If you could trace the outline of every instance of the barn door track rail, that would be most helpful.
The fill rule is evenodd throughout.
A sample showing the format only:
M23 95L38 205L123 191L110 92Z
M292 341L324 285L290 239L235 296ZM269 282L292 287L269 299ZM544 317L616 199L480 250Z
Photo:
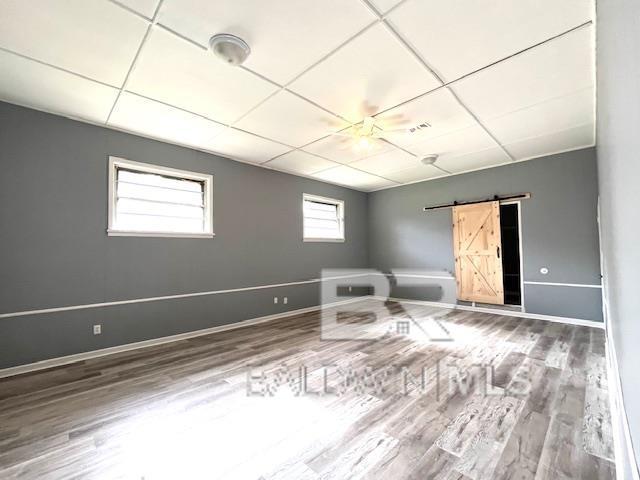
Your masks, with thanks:
M462 202L455 201L452 203L430 206L423 207L423 211L428 211L449 208L451 208L456 206L469 205L490 202L494 201L507 202L516 200L527 199L531 198L531 193L519 193L521 194L501 195L496 195L490 198L480 200L468 201L460 201Z

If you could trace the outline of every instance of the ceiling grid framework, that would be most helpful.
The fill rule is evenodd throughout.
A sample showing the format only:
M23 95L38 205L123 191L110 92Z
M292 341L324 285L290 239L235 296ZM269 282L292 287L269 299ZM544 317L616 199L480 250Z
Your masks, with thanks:
M138 48L131 64L128 70L117 96L106 120L105 119L105 124L109 124L109 121L118 102L122 94L125 90L130 76L136 65L136 63L154 26L157 22L157 18L161 8L163 0L159 0L154 12L152 19L151 19L144 36Z
M0 96L2 100L221 155L244 162L369 192L594 145L593 4L587 0L523 0L517 4L499 0L482 9L461 0L327 0L327 4L284 0L276 6L256 0L64 0L8 0L0 6ZM207 38L217 33L234 33L248 41L253 53L240 69L223 65L209 51ZM354 140L343 135L370 116L382 138L372 141L369 149L357 150ZM440 155L435 165L423 165L419 159L428 154ZM409 134L407 129L426 122L430 127ZM35 34L57 34L49 43Z
M509 157L514 160L509 153L491 134L491 133L473 113L455 94L455 92L451 91L445 81L427 62L416 50L410 43L410 42L401 35L387 19L386 17L377 12L368 0L361 0L374 10L380 20L389 30L393 35L401 41L407 49L424 67L428 71L438 79L441 83L443 88L445 88L455 97L458 102L476 121L496 143L498 147L502 148ZM445 170L445 173L450 173Z

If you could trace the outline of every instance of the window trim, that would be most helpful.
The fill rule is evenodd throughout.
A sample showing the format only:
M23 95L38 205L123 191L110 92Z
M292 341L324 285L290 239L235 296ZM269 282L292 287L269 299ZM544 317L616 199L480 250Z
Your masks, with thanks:
M302 218L303 242L318 243L344 243L346 239L345 202L342 200L326 197L311 194L303 193L302 206ZM304 231L304 223L305 219L304 210L304 204L306 200L315 201L337 205L340 222L341 238L324 238L306 237Z
M149 237L184 238L212 238L216 235L213 231L213 198L212 194L213 176L211 175L134 161L109 155L108 178L108 215L107 236ZM153 231L122 230L114 228L116 211L116 192L115 185L117 168L124 168L144 172L183 178L191 180L202 181L204 185L204 209L205 233L192 233Z

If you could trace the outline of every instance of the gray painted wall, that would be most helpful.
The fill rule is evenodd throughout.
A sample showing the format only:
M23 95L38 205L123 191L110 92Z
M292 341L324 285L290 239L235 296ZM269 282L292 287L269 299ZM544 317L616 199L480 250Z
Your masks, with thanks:
M319 277L321 268L367 266L367 194L249 165L211 155L7 104L0 103L0 246L0 313L290 282ZM245 319L318 304L318 283L301 286L41 315L0 319L0 368L239 321ZM108 155L214 175L214 239L139 238L106 236ZM302 192L345 199L346 243L302 243ZM273 304L274 295L288 295L289 305ZM91 325L101 322L104 334L94 337Z
M637 463L640 463L640 371L638 367L638 344L640 340L640 283L638 275L640 268L640 225L638 211L640 200L640 162L638 158L640 150L640 55L640 4L635 0L609 0L597 2L597 82L598 98L597 135L603 263L606 296L608 300L608 328L614 339L624 398ZM633 478L628 469L624 478Z
M597 222L597 175L595 149L589 148L525 162L375 192L369 196L369 208L370 266L387 271L393 268L404 268L454 271L454 264L450 209L423 212L421 207L452 202L487 198L496 195L530 192L533 198L521 202L524 281L584 284L600 284L599 252ZM537 285L526 285L524 297L526 312L602 321L601 290L596 288L557 287ZM546 276L538 271L544 266L550 270Z
M2 175L0 179L0 265L0 313L291 282L319 277L321 268L372 267L387 270L394 268L453 270L450 210L422 213L423 205L527 191L534 197L522 203L525 280L593 284L600 283L596 218L597 180L594 148L368 194L256 167L187 149L6 104L0 104L0 135ZM273 289L0 319L0 368L220 325L320 303L318 283ZM214 175L214 239L190 239L111 237L106 236L108 155ZM528 312L600 320L600 289L526 285L525 304ZM307 192L346 200L346 243L302 243L301 193ZM395 291L434 300L453 290L432 280L418 288L404 287ZM289 296L289 305L272 304L275 296ZM90 326L101 322L104 334L95 337ZM547 277L537 273L542 265L551 269Z

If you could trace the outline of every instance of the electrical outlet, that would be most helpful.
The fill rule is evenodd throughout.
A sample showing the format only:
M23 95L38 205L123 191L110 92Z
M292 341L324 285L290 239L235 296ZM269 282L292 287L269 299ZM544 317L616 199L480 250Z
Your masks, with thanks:
M273 302L274 304L278 304L278 297L274 297Z
M99 324L97 325L93 325L93 334L96 335L100 335L101 333L101 325Z
M284 296L286 297L283 297L283 304L288 304L288 297Z

